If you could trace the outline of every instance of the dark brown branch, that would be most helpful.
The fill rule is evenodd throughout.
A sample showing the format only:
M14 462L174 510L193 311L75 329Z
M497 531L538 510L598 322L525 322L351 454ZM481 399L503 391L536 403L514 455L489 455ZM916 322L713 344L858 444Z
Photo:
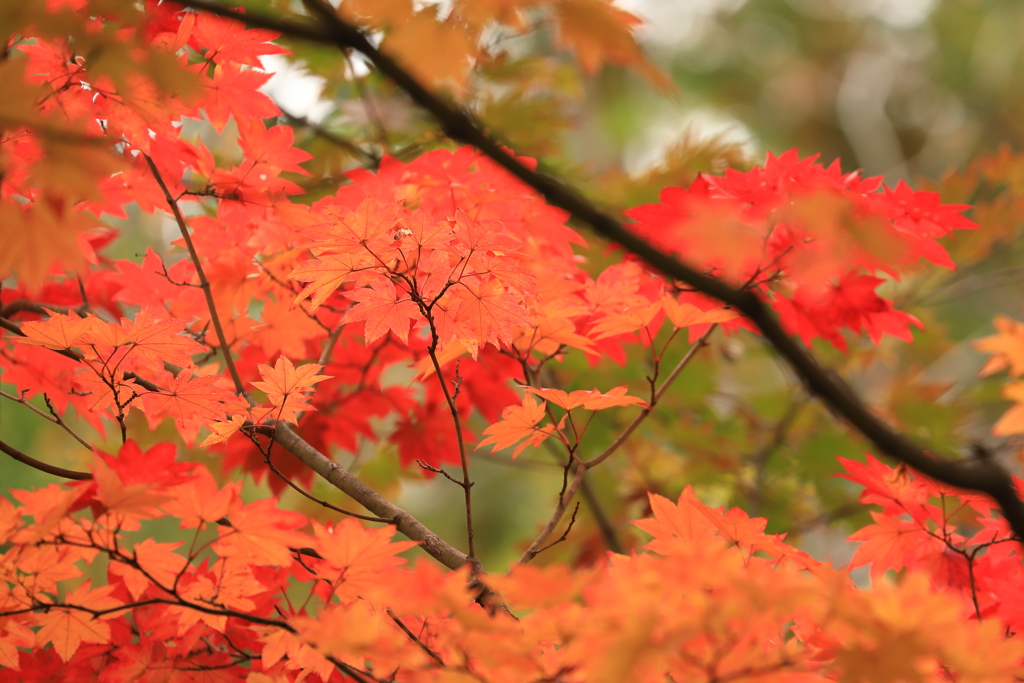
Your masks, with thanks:
M67 479L79 481L91 480L93 476L89 473L74 471L47 464L29 456L0 440L0 450L14 459L42 472Z
M872 414L840 377L824 370L802 344L791 337L755 293L739 290L701 273L653 247L575 191L556 179L525 167L494 140L468 114L434 95L387 55L378 50L359 29L343 21L330 7L310 0L305 4L316 11L320 25L270 16L259 12L238 12L210 0L179 0L181 4L237 19L252 26L272 29L296 38L359 51L383 74L404 90L415 103L433 115L449 138L473 146L542 195L549 204L566 210L600 234L637 255L670 278L677 280L734 308L754 323L768 342L788 361L810 392L874 444L883 453L942 483L987 494L1000 506L1005 517L1018 536L1024 537L1024 503L1017 495L1009 473L993 461L951 460L938 458Z
M603 507L593 487L589 477L584 476L581 482L580 493L587 505L598 527L607 549L616 554L624 554L624 548L618 537L616 530Z
M46 315L47 310L67 315L71 310L75 312L79 315L84 315L88 310L88 306L84 304L78 307L74 308L68 306L42 303L26 299L17 299L0 307L0 317L6 318L10 318L20 312L29 312L42 315Z
M770 457L784 442L793 423L804 405L804 400L799 398L793 401L771 431L771 435L768 441L749 458L756 471L755 482L750 496L748 513L752 516L757 516L763 501L767 472L767 464Z

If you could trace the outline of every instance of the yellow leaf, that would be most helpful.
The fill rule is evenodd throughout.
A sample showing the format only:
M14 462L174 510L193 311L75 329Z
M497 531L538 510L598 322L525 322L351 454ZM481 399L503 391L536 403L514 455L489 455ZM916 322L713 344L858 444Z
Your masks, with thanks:
M408 21L393 27L381 46L384 51L393 56L421 82L431 87L447 85L457 96L464 91L469 70L477 56L477 34L466 27L459 26L447 21L438 21L432 8L414 14Z
M641 21L635 16L614 6L611 0L556 0L555 9L559 29L558 33L560 42L574 51L584 71L590 74L597 72L605 63L634 68L659 88L669 90L673 88L671 80L644 55L633 34L633 27Z

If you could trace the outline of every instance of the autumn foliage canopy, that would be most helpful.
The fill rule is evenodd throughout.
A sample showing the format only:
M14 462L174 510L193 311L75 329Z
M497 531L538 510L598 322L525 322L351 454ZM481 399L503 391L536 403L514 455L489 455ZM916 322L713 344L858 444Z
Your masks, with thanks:
M383 142L331 169L296 144L294 124L264 92L264 56L288 54L289 36L204 9L205 3L35 0L0 3L5 52L0 63L0 368L5 408L20 404L81 442L75 471L52 463L70 461L0 443L9 467L35 467L62 480L0 499L0 681L282 682L287 681L554 683L641 681L1011 681L1024 675L1024 569L1017 535L993 498L874 458L838 461L871 517L848 539L859 544L848 567L820 562L741 509L707 504L690 486L643 499L635 549L551 562L539 553L571 541L586 476L624 456L624 445L713 339L754 338L760 328L741 312L602 239L482 151L437 137L404 154L388 154ZM892 186L793 150L753 167L700 176L626 212L628 229L664 254L759 300L802 346L845 352L892 338L911 343L922 322L878 291L908 275L955 267L945 245L980 227L935 192ZM415 81L458 102L474 87L472 66L490 60L480 36L496 24L512 34L528 30L527 16L542 16L585 74L609 64L637 70L659 88L667 83L633 41L634 18L604 0L456 1L447 13L405 2L344 1L339 12L312 0L297 20L377 33L382 49ZM536 539L516 539L512 568L483 566L473 538L473 463L481 457L519 464L531 453L557 458ZM404 476L437 480L465 525L461 537L443 538L358 477L351 455L367 448L393 456ZM170 248L117 257L118 220L157 215L174 235ZM1020 325L1004 318L981 347L993 356L985 371L1024 375ZM613 383L585 369L620 364L633 374L627 384ZM1024 409L1016 407L995 425L1000 435L1024 431ZM277 498L292 488L315 503L296 511ZM849 571L866 565L871 581L856 584ZM417 59L422 43L452 46ZM304 186L309 166L329 185ZM1020 384L1010 384L1006 396L1024 402ZM520 155L517 162L531 174L538 162Z

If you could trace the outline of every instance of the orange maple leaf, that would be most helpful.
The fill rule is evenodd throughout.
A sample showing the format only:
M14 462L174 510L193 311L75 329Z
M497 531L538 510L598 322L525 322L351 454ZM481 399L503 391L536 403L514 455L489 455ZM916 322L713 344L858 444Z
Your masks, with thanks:
M388 526L377 529L364 529L355 519L345 519L329 530L315 521L312 522L316 540L315 547L327 565L335 571L337 578L332 581L332 589L344 602L367 595L386 587L386 581L382 586L382 576L388 570L405 563L405 559L397 554L417 544L410 541L391 542L396 527ZM332 576L331 572L325 568L317 571L320 576Z
M193 339L180 333L187 327L185 321L177 319L157 320L158 311L152 306L145 306L133 320L122 318L120 326L126 336L120 344L129 346L136 360L140 360L154 370L162 370L165 362L182 367L193 365L191 355L202 353L205 349Z
M324 366L316 364L306 364L295 367L288 358L281 356L273 368L261 363L258 368L264 381L251 384L265 393L268 399L277 409L277 419L287 421L295 421L296 413L311 410L304 392L317 383L332 378L318 373Z
M682 328L700 324L721 323L739 317L735 312L723 308L704 311L691 304L678 302L673 298L664 294L660 302L667 316L676 328Z
M612 336L633 333L649 326L654 318L661 309L661 305L658 301L649 304L627 308L619 312L606 315L595 324L591 334L594 339L601 339ZM646 303L641 297L637 297L638 301Z
M228 609L249 612L256 609L255 596L266 591L266 587L255 578L252 565L265 564L250 558L222 557L212 564L208 572L190 574L190 581L179 584L178 593L185 601L200 605L212 603ZM187 606L171 606L167 612L177 615L179 635L183 634L193 625L202 621L217 631L224 632L227 627L227 616L222 613L201 611Z
M459 22L438 20L437 8L428 6L392 28L385 38L382 48L392 55L420 81L434 87L444 84L457 93L464 91L467 76L479 49L477 45L478 35ZM433 50L424 50L423 45L444 45L445 49Z
M532 309L532 319L531 326L518 328L512 344L518 349L525 352L536 351L544 355L548 355L557 352L561 346L577 348L591 354L595 353L593 341L587 337L577 333L577 325L571 318L587 314L586 307L575 304L564 298L546 302L538 309Z
M14 341L25 344L36 345L58 350L67 350L76 347L83 336L87 336L93 325L98 319L92 315L81 317L72 311L68 314L59 314L44 308L50 317L45 320L24 322L21 327L24 337L12 337Z
M240 486L239 481L220 490L207 468L199 468L194 479L172 488L169 492L173 499L162 506L167 514L181 519L181 528L194 528L205 522L213 522L226 517L232 501L238 494Z
M316 673L323 680L329 680L336 666L323 655L318 652L299 637L280 628L268 628L258 639L265 645L261 651L261 662L263 667L270 668L283 659L285 669L293 670L297 669L303 672L296 680L301 680L302 676L309 672ZM247 681L262 681L262 679L255 679L251 673ZM267 683L277 679L266 678Z
M140 482L125 484L117 472L106 464L98 455L93 459L92 470L97 489L96 498L110 511L121 513L140 518L151 518L161 515L157 507L171 499L161 491L163 485L158 482Z
M227 441L233 435L238 432L245 426L246 418L244 415L237 414L229 417L228 421L217 421L208 423L206 426L212 433L199 445L202 448Z
M309 246L317 257L324 253L371 253L380 256L384 248L393 241L391 232L399 221L399 207L395 204L384 204L371 197L361 202L354 212L344 207L330 206L325 209L322 215L327 221L304 228L301 232L315 241Z
M399 292L392 280L380 278L372 281L368 287L364 287L345 292L345 296L358 303L346 312L343 323L365 321L364 334L365 343L369 344L390 331L405 344L408 340L410 321L421 318L419 309L406 292Z
M106 620L118 615L113 612L95 618L88 610L105 610L115 608L122 603L110 595L116 586L110 585L92 589L87 581L69 593L63 600L64 604L87 608L84 610L74 609L67 607L54 607L36 616L41 627L36 636L36 646L42 646L51 642L58 656L65 662L69 661L82 643L108 643L111 636L110 626Z
M108 569L111 573L121 576L133 598L137 600L154 581L165 589L172 588L176 578L187 563L186 557L173 551L183 543L158 543L149 537L136 544L132 550L132 556L142 569L142 571L128 564L120 562L111 562Z
M945 547L943 541L932 536L916 522L874 512L870 513L876 523L865 527L848 537L849 541L862 543L855 552L850 564L852 568L871 563L870 574L874 580L889 569L901 570L919 557L930 552L942 553Z
M456 316L461 331L468 340L475 340L480 346L490 342L496 346L511 344L516 326L530 326L530 318L519 297L510 291L496 278L479 283L463 281L464 286L456 290L460 304Z
M311 311L315 311L324 301L342 285L352 279L353 274L370 270L379 265L368 252L356 253L326 254L314 259L302 262L287 276L291 279L309 283L294 299L291 306L297 306L303 299L310 298Z
M1024 382L1014 382L1004 387L1001 393L1005 398L1015 401L1014 405L1003 414L993 427L993 434L997 436L1004 436L1024 432Z
M669 555L681 542L688 550L699 547L716 534L716 527L694 504L699 502L688 484L681 493L677 504L673 504L668 498L655 494L648 494L650 504L654 515L653 519L634 520L633 524L655 537L644 548L660 554Z
M147 393L143 398L143 402L150 417L158 417L164 414L171 414L179 431L184 431L189 423L195 420L218 421L224 417L224 408L222 402L234 395L229 391L215 385L221 378L217 376L193 377L191 370L184 370L166 384L163 391Z
M541 428L535 426L545 415L544 404L536 401L532 395L527 394L520 406L509 406L502 411L502 420L485 429L483 434L488 436L477 445L478 449L486 445L493 445L492 453L515 444L525 439L513 452L513 459L529 445L537 446L555 431L551 424Z
M559 42L573 49L584 71L593 73L606 63L633 67L661 89L672 89L671 79L648 60L633 36L633 27L640 22L639 18L615 6L611 0L557 0L553 5L557 16Z
M974 348L983 351L992 355L980 372L983 377L1008 368L1011 376L1016 377L1024 374L1024 324L1005 316L1000 315L995 317L993 321L997 334L978 339L973 344Z
M162 370L165 362L180 366L188 366L192 364L191 356L204 350L202 346L188 336L179 333L187 326L182 319L158 319L159 312L154 306L146 306L139 312L134 320L122 318L120 323L105 323L98 321L92 324L82 341L88 343L86 357L100 360L107 365L118 365L122 358L131 354L133 359L155 370Z
M251 564L261 565L288 566L292 561L291 547L305 547L308 537L294 530L306 525L306 518L301 514L277 508L274 500L264 499L245 506L236 496L232 500L229 511L230 526L219 527L220 536L215 545L216 551L223 557L238 557Z
M603 393L596 389L567 392L557 389L525 387L526 391L536 395L569 411L579 407L596 411L615 406L639 405L647 407L647 403L638 397L626 395L627 387L620 386Z

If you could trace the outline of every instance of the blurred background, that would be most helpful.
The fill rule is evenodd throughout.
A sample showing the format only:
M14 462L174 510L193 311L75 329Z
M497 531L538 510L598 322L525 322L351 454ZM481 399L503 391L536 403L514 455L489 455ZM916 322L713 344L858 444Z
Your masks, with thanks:
M674 87L660 87L634 72L609 66L590 77L561 49L546 17L530 14L531 30L511 35L496 28L486 34L490 49L464 88L452 95L519 153L535 157L611 212L656 201L662 187L688 185L698 174L745 168L792 148L843 167L941 192L944 201L975 204L968 215L984 228L945 243L959 267L955 273L928 266L882 292L925 323L912 345L888 337L878 346L850 334L848 355L821 343L813 349L824 364L835 367L881 415L946 455L965 454L973 443L987 444L1009 467L1020 470L1018 441L990 437L992 425L1010 404L1000 396L1006 376L978 377L986 357L971 344L992 332L994 315L1024 319L1024 255L1018 238L1024 214L1024 54L1024 3L1012 0L621 0L618 5L642 18L638 38ZM578 520L567 541L546 552L537 561L595 562L606 550L627 551L646 542L628 521L646 513L646 491L674 497L689 484L708 505L739 505L814 554L843 564L852 552L842 539L868 518L854 485L831 476L840 470L834 455L862 460L869 447L804 394L798 382L755 335L717 336L685 372L656 412L618 455L591 473ZM275 76L266 87L296 128L297 144L314 154L310 178L292 177L307 188L306 202L334 192L345 170L367 164L353 148L409 159L450 142L405 97L354 56L343 63L325 49L285 42L295 55L264 60ZM477 538L485 566L499 572L515 560L550 514L562 475L550 453L540 449L511 461L506 453L474 456ZM395 453L366 440L359 453L337 454L364 478L455 544L464 537L460 491L440 477L426 482L418 471L400 470ZM11 401L1 401L0 431L7 442L30 453L54 453L54 464L75 464L62 434ZM642 385L649 357L640 352L623 366L608 361L591 369L584 358L568 354L549 379L566 389ZM130 259L152 245L173 260L174 226L133 211L113 254ZM46 476L5 459L0 464L4 490L50 483ZM596 453L632 418L624 412L595 421L587 438ZM215 152L236 145L233 124L219 138L206 123L190 124ZM138 424L144 443L178 438L170 428L151 434ZM318 518L324 513L287 492L286 503ZM220 471L212 454L193 451L187 455ZM673 364L688 348L676 339L666 360ZM590 261L594 273L618 257L607 253ZM487 426L478 416L468 427L477 433ZM248 494L267 494L249 481Z

